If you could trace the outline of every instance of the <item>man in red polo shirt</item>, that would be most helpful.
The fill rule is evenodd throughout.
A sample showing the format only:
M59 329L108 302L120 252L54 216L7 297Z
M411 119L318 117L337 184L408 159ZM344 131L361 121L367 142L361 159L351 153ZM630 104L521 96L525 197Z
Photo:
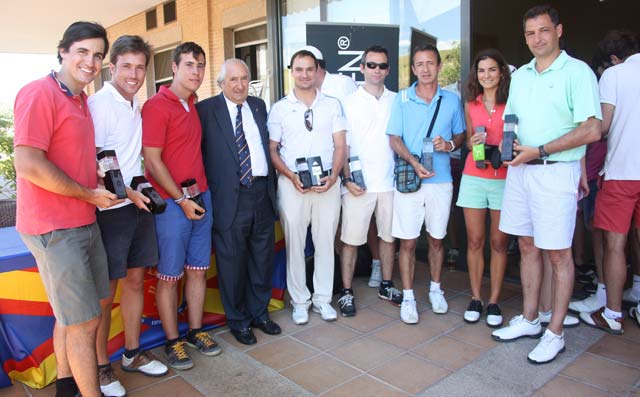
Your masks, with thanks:
M220 355L221 349L207 333L201 330L206 286L205 274L210 262L212 217L211 200L204 171L201 149L201 125L194 103L205 72L206 61L203 49L193 42L184 42L173 51L173 81L170 86L162 86L157 94L148 100L142 109L143 132L142 144L147 178L167 203L165 212L155 216L159 256L157 272L158 281L156 297L160 317L167 340L165 351L169 365L175 369L182 370L191 368L194 364L184 347L185 343L208 356ZM177 285L182 276L186 275L185 294L188 305L189 331L184 342L179 339L177 316ZM192 192L196 184L199 192ZM187 180L191 188L185 187ZM190 197L197 193L199 197Z
M56 319L53 336L53 342L57 366L56 396L75 396L78 391L85 397L101 396L97 378L95 344L96 334L101 312L101 300L109 296L109 284L106 257L95 215L95 206L105 208L120 202L113 193L97 188L96 160L93 125L83 90L100 72L103 58L108 49L107 33L103 27L95 23L77 22L68 27L58 45L58 59L61 65L60 70L27 85L18 94L15 104L15 166L17 174L17 229L26 245L34 256L48 297Z

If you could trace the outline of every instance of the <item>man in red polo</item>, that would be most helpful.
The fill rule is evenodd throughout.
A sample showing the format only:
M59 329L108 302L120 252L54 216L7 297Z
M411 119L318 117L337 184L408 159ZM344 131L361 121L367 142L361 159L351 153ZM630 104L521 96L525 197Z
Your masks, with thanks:
M75 396L78 391L85 397L101 396L97 377L95 343L101 312L100 301L109 296L109 284L106 257L95 215L95 206L105 208L120 202L113 193L97 188L96 158L93 125L83 90L100 72L103 58L108 49L107 33L103 27L95 23L75 22L67 28L58 46L58 59L61 65L60 70L27 85L18 94L15 104L15 165L17 176L17 230L36 260L42 280L56 319L53 336L53 342L57 366L56 396Z

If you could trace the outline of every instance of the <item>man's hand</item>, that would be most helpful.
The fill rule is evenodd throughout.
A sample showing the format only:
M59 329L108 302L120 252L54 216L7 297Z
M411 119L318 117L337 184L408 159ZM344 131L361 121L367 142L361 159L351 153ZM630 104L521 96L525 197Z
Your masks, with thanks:
M434 146L434 151L447 152L448 152L451 147L451 145L445 140L440 136L439 135L434 137L432 141Z
M417 162L413 166L416 173L420 179L423 179L432 177L436 174L433 172L429 172L421 163Z
M332 176L326 176L320 179L320 183L324 183L324 185L318 186L312 186L311 189L312 190L318 193L323 193L327 191L335 184L337 180L337 175L336 177Z
M347 190L354 196L359 196L363 195L366 191L366 190L361 188L359 185L352 181L349 181L344 185Z
M150 202L150 199L140 192L137 191L127 187L126 189L128 198L134 203L134 205L140 209L150 212L148 208L145 204Z
M514 154L514 158L511 162L506 162L508 165L517 166L539 158L540 154L538 147L526 146L522 146L516 141L513 146Z
M125 201L122 199L117 199L117 196L107 190L99 188L88 190L89 194L85 201L99 208L108 208L114 205L120 204Z
M188 220L199 220L203 218L206 210L198 205L193 200L189 199L185 199L179 204ZM196 215L196 210L202 213L202 215Z
M311 189L305 189L303 188L303 184L300 179L299 175L291 171L291 176L290 174L289 178L294 186L299 192L304 194L305 193L309 191Z

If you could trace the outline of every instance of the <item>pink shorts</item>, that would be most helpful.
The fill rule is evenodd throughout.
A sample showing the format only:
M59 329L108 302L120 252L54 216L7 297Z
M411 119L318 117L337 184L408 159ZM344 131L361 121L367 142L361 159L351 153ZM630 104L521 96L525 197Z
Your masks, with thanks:
M625 234L628 232L633 218L635 217L635 227L640 228L640 181L628 180L604 180L596 198L595 212L593 226L605 230Z

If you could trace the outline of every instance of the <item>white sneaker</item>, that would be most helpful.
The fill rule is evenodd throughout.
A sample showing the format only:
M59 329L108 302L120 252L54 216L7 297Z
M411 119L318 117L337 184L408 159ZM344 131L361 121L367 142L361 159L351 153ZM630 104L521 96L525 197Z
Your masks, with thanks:
M590 295L590 296L583 300L579 301L570 302L568 308L571 311L575 313L586 312L592 312L597 310L605 305L599 301L595 293Z
M563 327L566 328L571 328L576 327L578 326L580 322L578 318L570 315L566 315L563 321ZM547 327L551 319L552 314L547 315L543 314L545 313L539 312L539 318L541 325Z
M538 344L529 354L527 358L530 363L537 364L543 364L548 363L554 360L558 354L565 351L564 333L561 335L557 335L547 329Z
M500 342L510 342L522 337L539 338L542 334L542 328L539 319L530 322L522 315L518 315L511 319L508 326L504 327L492 332L493 339Z
M416 306L416 300L403 300L401 304L400 314L401 320L405 323L410 324L414 324L418 323L419 319Z
M437 314L443 314L447 313L448 309L448 305L444 297L444 292L440 290L433 292L429 292L429 300L432 307L432 311Z
M126 395L126 390L115 376L115 375L111 367L107 367L98 369L98 378L100 385L101 392L106 396L113 397L122 397Z
M329 303L325 303L315 304L314 302L312 309L315 313L317 313L321 315L322 320L327 321L335 321L337 318L337 313L333 307Z
M380 284L381 284L382 280L381 266L379 262L375 262L377 263L372 263L372 269L369 281L368 282L368 286L372 288L379 288Z
M633 288L630 288L623 291L623 295L622 300L625 302L636 304L640 301L640 292Z
M309 319L308 311L309 305L308 303L304 303L298 304L294 303L293 305L292 318L294 323L298 325L302 325L308 323Z

